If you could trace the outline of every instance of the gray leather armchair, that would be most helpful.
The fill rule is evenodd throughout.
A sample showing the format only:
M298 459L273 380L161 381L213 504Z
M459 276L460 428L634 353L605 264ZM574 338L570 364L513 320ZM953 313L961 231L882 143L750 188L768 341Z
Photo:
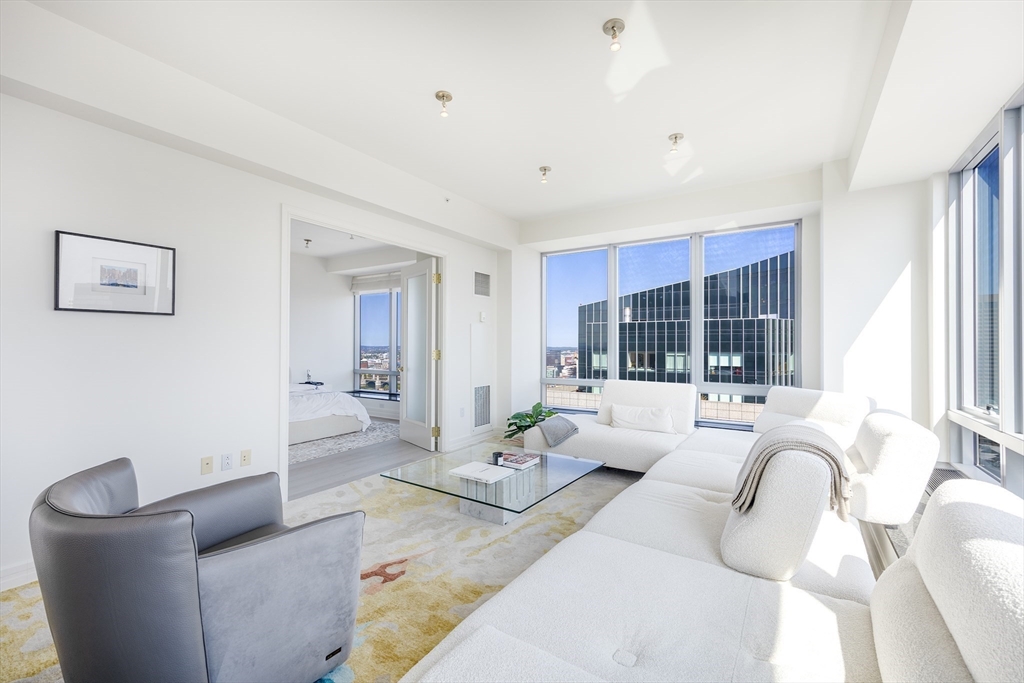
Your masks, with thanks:
M284 526L279 480L276 472L239 479L174 496L139 508L135 474L131 461L124 457L76 474L49 487L36 500L29 520L31 544L46 612L66 683L85 681L127 682L314 681L346 660L351 650L358 599L363 511L337 515L292 528Z

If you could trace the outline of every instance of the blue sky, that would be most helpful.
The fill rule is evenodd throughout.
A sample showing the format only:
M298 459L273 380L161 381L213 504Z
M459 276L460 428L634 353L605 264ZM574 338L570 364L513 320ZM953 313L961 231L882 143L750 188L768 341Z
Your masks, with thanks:
M389 293L376 293L360 295L360 324L361 346L386 346L390 345L389 334Z
M547 320L548 346L575 347L578 339L578 322L577 309L580 304L604 300L607 296L607 251L601 250L549 256L547 260ZM619 247L619 294L644 290L689 279L689 239ZM710 274L729 270L793 250L795 245L795 229L788 227L716 235L705 238L705 273Z

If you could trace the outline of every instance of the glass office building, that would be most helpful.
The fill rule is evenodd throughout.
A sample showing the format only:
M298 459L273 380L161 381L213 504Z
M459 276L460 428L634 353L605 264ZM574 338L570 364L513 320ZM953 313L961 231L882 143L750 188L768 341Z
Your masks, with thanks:
M794 252L790 251L755 263L704 277L705 324L704 335L704 381L723 384L721 394L742 395L742 384L775 385L793 385L795 381L795 310L796 292ZM617 304L618 333L618 378L630 380L691 383L690 281L681 282L619 296ZM608 311L607 300L579 306L579 338L578 377L582 379L608 379ZM751 402L764 400L746 397Z

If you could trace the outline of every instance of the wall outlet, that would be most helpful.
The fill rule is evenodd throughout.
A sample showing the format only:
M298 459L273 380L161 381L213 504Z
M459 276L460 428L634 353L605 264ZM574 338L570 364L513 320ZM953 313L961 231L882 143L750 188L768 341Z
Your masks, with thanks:
M201 458L201 475L211 474L213 471L213 456L208 456Z
M221 455L221 471L229 470L232 469L232 454L228 453Z
M240 454L240 466L243 467L251 465L251 456L252 454L251 449L243 449Z
M460 407L459 411L460 415L460 418L464 418L465 416L465 409L464 407Z

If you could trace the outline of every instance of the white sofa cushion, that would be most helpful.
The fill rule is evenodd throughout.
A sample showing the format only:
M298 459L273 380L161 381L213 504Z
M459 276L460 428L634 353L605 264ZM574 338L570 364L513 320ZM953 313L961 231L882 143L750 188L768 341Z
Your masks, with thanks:
M974 681L1024 681L1024 502L1002 487L967 479L944 483L932 494L906 556L896 564L912 563L941 617L942 627L947 628ZM877 622L880 662L897 675L907 671L898 664L899 659L931 645L941 624L924 609L918 609L919 616L931 620L904 639L884 640L880 636L893 630L890 623L900 619L912 592L921 589L911 571L903 568L889 576L888 568L879 581L893 585L872 598L873 621ZM952 653L946 653L925 671L948 681L939 665L953 660Z
M854 447L850 453L850 460L857 471L851 472L851 514L861 520L881 524L903 524L909 522L914 514L937 459L940 442L934 433L903 416L889 411L876 411L865 418L858 431Z
M754 432L763 433L775 427L802 419L818 424L845 450L853 446L857 431L864 418L875 406L874 401L866 397L791 387L772 387L768 393L763 411L754 422Z
M782 581L789 580L803 565L823 514L828 506L833 482L832 470L820 457L797 451L782 451L769 459L758 484L752 505L741 515L729 505L729 514L720 540L722 558L727 565L740 571L767 579Z
M709 490L731 495L735 488L738 474L746 457L721 454L710 451L697 451L681 448L670 453L653 465L644 476L645 480L662 481Z
M629 406L618 404L611 404L611 427L621 429L634 429L642 431L648 431L675 434L672 417L668 408L656 408Z
M679 448L692 451L701 451L736 457L742 462L748 454L751 447L761 435L751 431L705 427L696 429Z
M608 681L729 680L881 681L877 668L868 609L862 604L805 593L785 584L767 581L706 563L669 554L584 530L565 539L494 597L475 611L401 680L421 681L433 666L486 623L595 677ZM515 659L518 651L502 649L497 643L492 656Z
M724 567L720 549L720 538L729 514L731 495L657 481L643 479L629 487L595 514L583 528L592 533L597 533Z
M602 398L597 417L598 424L611 425L611 404L618 404L630 406L659 408L664 407L670 409L675 431L679 434L685 435L693 432L696 412L696 389L694 385L620 380L607 380L602 390Z
M598 683L602 680L540 649L506 634L486 623L467 637L445 655L421 677L422 683L444 682L507 683L511 681L531 681L539 683L555 683L567 681L577 681L583 683ZM502 652L504 656L495 656L495 652Z
M565 414L564 416L579 427L579 432L551 450L538 427L530 429L524 434L524 446L529 449L544 451L550 450L561 454L604 461L608 467L644 472L668 453L674 450L686 439L686 435L613 428L609 425L599 424L594 415L578 414Z
M728 568L721 555L721 539L731 508L732 493L720 493L645 478L615 497L586 524L586 530L676 555ZM868 604L875 581L859 528L854 520L843 522L832 512L826 511L822 516L803 563L789 582L792 586L832 597Z
M889 566L880 576L871 598L872 618L879 667L884 679L890 681L941 681L970 683L974 681L952 637L914 564L904 557Z

